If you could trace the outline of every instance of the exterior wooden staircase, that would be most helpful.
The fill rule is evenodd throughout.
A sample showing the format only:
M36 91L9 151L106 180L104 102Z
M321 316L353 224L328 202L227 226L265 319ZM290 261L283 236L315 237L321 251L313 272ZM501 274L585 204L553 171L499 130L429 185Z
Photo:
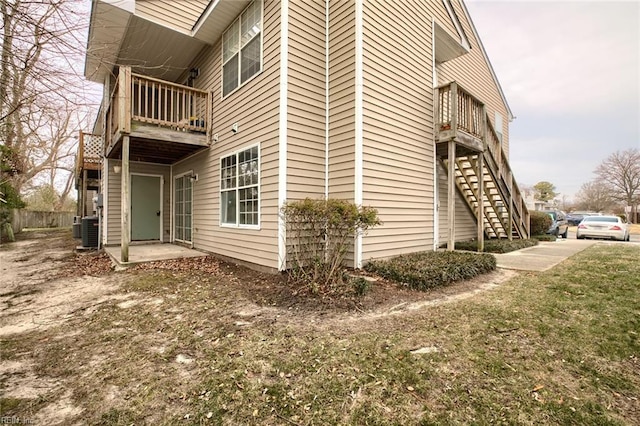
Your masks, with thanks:
M447 173L453 172L453 179L449 178L455 185L455 190L461 193L467 205L478 223L478 235L486 238L529 239L529 213L497 134L488 117L484 104L454 82L436 88L437 109L436 114L436 150ZM452 250L454 232L450 233L449 245ZM449 187L449 198L453 199L454 189Z

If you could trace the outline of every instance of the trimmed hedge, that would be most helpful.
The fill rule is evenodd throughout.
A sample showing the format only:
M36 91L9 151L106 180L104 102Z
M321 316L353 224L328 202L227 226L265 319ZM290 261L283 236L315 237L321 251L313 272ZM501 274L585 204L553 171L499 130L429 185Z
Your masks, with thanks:
M549 214L545 212L537 211L530 211L530 235L544 235L551 226L553 224L553 220Z
M544 234L540 235L532 235L532 237L530 238L540 241L556 241L557 239L558 238L554 235L548 234Z
M449 284L453 282L473 278L479 275L495 270L496 266L496 259L492 254L460 252L446 252L421 252L398 256L387 260L370 261L363 269L377 274L385 278L402 284L414 289L424 291Z
M525 248L534 246L538 244L538 239L515 239L511 241L504 239L493 239L491 240L485 240L484 245L484 252L489 253L506 253ZM455 243L455 249L460 250L477 251L477 241L464 241Z

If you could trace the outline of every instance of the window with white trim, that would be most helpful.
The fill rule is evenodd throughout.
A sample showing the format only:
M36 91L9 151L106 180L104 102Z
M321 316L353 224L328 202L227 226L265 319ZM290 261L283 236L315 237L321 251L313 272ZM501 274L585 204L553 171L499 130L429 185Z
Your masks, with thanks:
M235 90L261 71L262 67L262 0L255 0L249 5L223 34L222 41L222 51L223 73L222 93L223 97Z
M503 120L502 116L499 112L495 112L495 129L498 139L502 144L503 138Z
M228 156L221 158L220 199L220 221L222 225L239 226L259 226L259 146L256 145Z

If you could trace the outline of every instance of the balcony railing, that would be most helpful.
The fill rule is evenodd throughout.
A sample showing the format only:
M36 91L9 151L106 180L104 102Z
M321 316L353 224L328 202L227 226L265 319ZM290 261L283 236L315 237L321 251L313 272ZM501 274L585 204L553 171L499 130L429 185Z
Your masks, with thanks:
M461 130L478 139L482 138L484 134L484 104L468 92L459 86L456 82L453 82L438 88L438 102L437 129L441 134L442 141L442 133L446 133L446 136L453 135L455 131Z
M133 73L130 67L120 67L119 74L111 98L107 114L107 135L113 135L118 132L123 133L131 133L131 123L135 122L149 124L168 129L203 133L207 132L207 120L210 116L210 102L209 95L206 91Z
M83 132L80 133L78 144L78 149L76 165L76 173L78 176L83 169L90 170L99 170L102 163L103 141L101 136Z

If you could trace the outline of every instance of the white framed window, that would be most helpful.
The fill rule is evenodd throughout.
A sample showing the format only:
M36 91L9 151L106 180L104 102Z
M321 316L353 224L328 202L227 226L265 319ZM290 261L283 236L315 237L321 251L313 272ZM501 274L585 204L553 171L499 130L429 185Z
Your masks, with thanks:
M192 211L193 201L193 172L190 171L174 177L174 239L181 242L188 243L192 242L192 233L193 215Z
M223 98L243 85L262 70L262 0L254 0L240 15L222 35L222 61L223 65L222 90Z
M259 203L260 199L259 186L260 171L259 150L259 145L255 145L221 158L220 165L220 226L232 226L254 228L259 228Z
M499 112L495 112L495 117L494 115L495 121L495 126L496 134L500 143L502 143L503 139L503 120L502 116Z

